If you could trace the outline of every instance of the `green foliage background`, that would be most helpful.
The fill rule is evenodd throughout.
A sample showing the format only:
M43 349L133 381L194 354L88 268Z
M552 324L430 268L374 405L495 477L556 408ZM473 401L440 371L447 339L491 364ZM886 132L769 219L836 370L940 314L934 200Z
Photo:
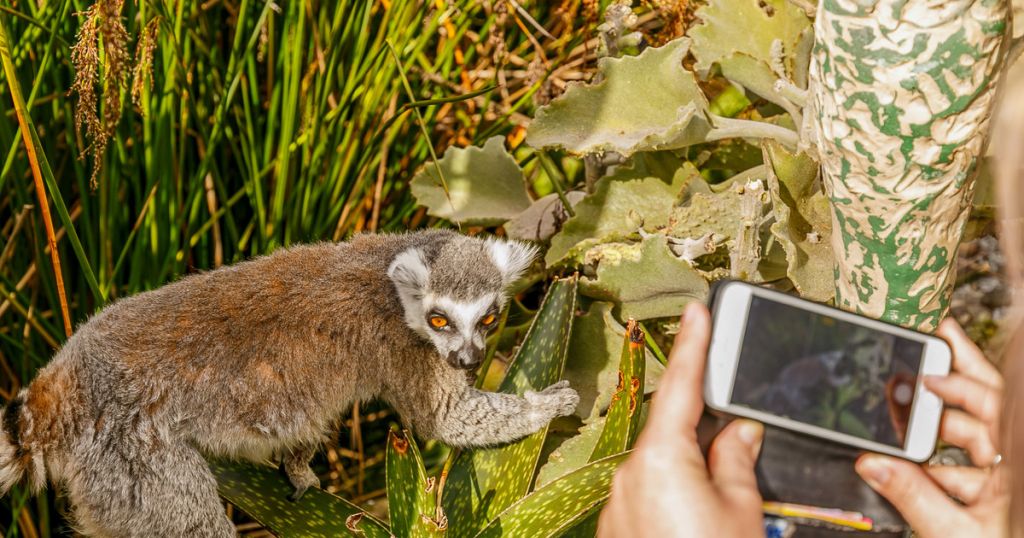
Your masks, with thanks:
M212 268L299 242L341 239L362 230L392 231L431 225L433 220L417 209L407 186L413 172L447 146L480 143L489 137L513 133L513 121L551 90L547 76L580 77L593 57L583 43L588 11L544 2L520 2L522 13L505 4L465 1L287 1L232 0L221 2L154 0L2 0L0 8L14 80L0 73L0 398L7 400L28 382L65 338L59 297L39 201L12 100L12 82L19 86L54 186L47 188L70 319L75 326L111 300L162 285L186 273ZM338 475L324 483L356 497L382 488L384 439L390 419L385 410L372 409L353 418L330 462L318 462ZM49 536L62 530L61 504L51 492L35 499L19 488L0 501L0 529L6 536ZM73 88L76 73L92 74L95 99L89 104ZM545 21L550 36L539 50L525 30L535 31L531 18ZM77 234L77 245L67 233L55 202L61 200ZM104 151L96 155L98 133L110 134ZM85 44L76 70L75 46ZM576 67L563 67L571 57Z

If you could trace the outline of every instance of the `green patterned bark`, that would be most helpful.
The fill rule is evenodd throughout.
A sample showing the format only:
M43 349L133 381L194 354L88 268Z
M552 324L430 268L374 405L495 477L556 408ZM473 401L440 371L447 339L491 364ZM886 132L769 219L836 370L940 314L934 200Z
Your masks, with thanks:
M948 309L954 276L956 253L973 198L975 171L986 142L986 133L1001 65L1009 14L1007 0L958 0L938 3L919 0L880 0L876 1L822 0L815 24L815 46L810 75L810 127L819 147L825 185L833 206L832 244L836 255L836 305L902 325L931 331Z

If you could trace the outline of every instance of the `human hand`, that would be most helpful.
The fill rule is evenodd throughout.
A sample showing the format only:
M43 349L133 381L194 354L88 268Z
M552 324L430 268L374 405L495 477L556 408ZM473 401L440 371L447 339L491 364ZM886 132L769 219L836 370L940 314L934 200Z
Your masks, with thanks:
M668 366L659 383L645 428L641 433L633 452L616 473L609 502L600 516L598 537L649 536L701 536L738 537L764 536L762 501L757 488L754 469L763 434L763 427L757 422L736 419L715 438L706 462L698 445L696 429L703 409L703 377L711 330L710 314L702 304L691 303L685 311L671 352Z
M1004 469L994 464L998 453L999 421L1002 399L1003 381L999 372L983 355L954 320L946 319L936 333L951 345L953 356L953 372L947 377L925 376L924 385L956 410L948 408L943 413L939 435L944 441L967 450L976 467L938 466L921 466L908 461L875 454L864 455L857 461L856 470L867 483L892 503L922 538L937 537L1002 537L1008 535L1009 496ZM956 503L950 496L960 500L964 504Z

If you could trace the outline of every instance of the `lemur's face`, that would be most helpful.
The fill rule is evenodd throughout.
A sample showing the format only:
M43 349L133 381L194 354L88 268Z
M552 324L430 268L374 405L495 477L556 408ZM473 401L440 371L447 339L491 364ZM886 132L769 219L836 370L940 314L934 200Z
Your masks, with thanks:
M460 237L442 244L410 249L400 253L390 265L388 273L394 283L403 307L406 324L415 332L432 343L441 358L454 368L477 369L485 355L487 333L497 325L500 313L506 302L506 289L532 262L537 249L525 243L493 239L483 240L466 237Z

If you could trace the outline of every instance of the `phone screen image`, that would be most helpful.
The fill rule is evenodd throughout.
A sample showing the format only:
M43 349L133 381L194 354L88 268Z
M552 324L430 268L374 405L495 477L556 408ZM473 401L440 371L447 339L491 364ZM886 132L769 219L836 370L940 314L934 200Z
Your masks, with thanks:
M731 396L732 403L811 425L817 426L899 448L904 445L924 349L923 343L753 295L751 301Z

